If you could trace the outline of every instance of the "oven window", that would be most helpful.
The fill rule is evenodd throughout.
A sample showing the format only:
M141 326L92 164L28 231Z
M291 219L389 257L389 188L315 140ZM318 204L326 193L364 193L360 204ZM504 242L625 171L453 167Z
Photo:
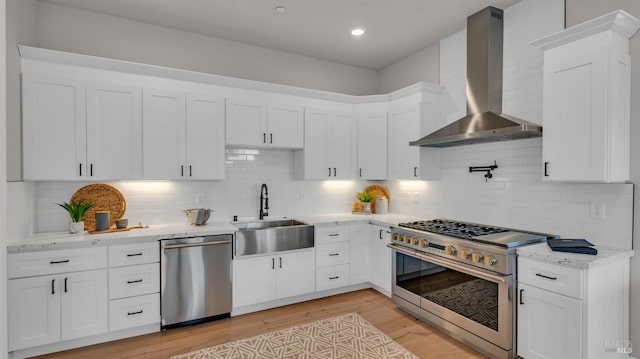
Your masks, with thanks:
M498 331L498 284L457 271L439 266L419 259L396 252L396 285L440 306L444 307L452 311L491 329Z

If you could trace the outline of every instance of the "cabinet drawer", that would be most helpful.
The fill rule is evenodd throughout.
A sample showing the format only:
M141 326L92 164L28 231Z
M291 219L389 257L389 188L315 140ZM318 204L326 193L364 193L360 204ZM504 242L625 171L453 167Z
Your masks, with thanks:
M114 331L156 323L160 324L160 295L158 293L148 295L110 301L109 306L109 325L110 331Z
M350 262L350 242L339 242L337 243L333 243L322 245L316 246L316 266L319 267L333 266L335 265L346 264Z
M518 258L518 280L519 282L560 294L579 299L582 299L583 293L583 270L552 264L535 261L524 258Z
M330 289L337 288L349 285L350 277L350 265L348 264L341 265L321 268L316 269L316 290L319 291Z
M336 243L334 242L346 241L350 240L350 227L342 225L332 225L320 227L315 226L315 237L316 245L321 244Z
M159 242L155 241L153 242L124 245L110 246L109 249L109 266L114 267L159 262Z
M107 267L107 247L93 247L89 248L59 250L8 254L8 278L14 278L61 273L97 269Z
M129 297L140 295L155 293L159 292L159 287L160 283L159 274L160 270L159 263L154 263L142 265L109 269L109 299L115 299Z

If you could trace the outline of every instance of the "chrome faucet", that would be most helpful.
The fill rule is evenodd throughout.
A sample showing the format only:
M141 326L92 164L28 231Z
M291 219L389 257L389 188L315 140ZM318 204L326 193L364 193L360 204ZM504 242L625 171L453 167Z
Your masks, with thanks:
M261 221L264 217L268 216L269 205L268 204L268 193L267 186L266 184L262 184L260 194L260 205L259 218Z

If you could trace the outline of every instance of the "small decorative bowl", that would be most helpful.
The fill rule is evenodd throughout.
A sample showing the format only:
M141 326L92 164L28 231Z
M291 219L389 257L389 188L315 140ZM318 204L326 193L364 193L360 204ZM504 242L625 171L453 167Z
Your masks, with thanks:
M119 229L123 229L128 227L128 219L117 219L116 222L116 228Z

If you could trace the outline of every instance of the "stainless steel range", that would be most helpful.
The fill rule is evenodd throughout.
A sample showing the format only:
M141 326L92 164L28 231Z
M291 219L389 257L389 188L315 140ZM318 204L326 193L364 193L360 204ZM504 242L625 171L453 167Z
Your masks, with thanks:
M468 345L493 358L515 358L516 278L516 247L545 241L553 236L544 234L442 219L434 220L404 223L392 228L392 242L388 246L393 249L393 299L400 308L420 318Z

